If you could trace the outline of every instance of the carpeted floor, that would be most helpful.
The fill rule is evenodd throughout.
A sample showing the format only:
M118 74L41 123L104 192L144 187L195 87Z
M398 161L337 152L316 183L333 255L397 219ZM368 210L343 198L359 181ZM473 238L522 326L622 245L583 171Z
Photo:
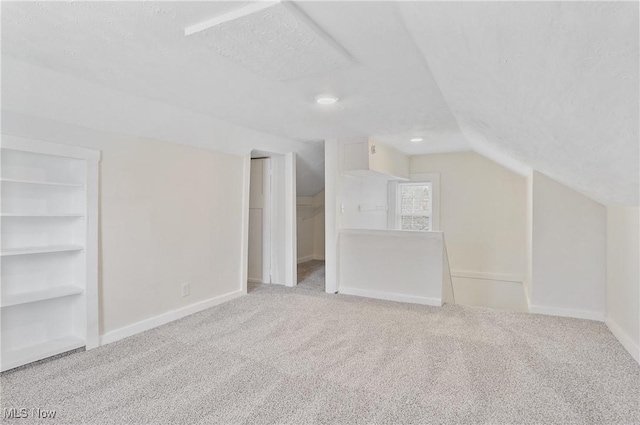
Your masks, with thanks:
M82 352L1 375L3 407L35 407L57 410L56 419L39 423L129 424L133 423L178 424L314 424L359 423L392 424L640 424L640 368L602 323L460 306L429 307L374 300L273 285L259 285L246 296L155 329L88 352ZM28 419L16 419L12 423L34 423Z
M320 292L324 292L325 288L325 262L321 260L313 260L298 264L297 273L297 288Z

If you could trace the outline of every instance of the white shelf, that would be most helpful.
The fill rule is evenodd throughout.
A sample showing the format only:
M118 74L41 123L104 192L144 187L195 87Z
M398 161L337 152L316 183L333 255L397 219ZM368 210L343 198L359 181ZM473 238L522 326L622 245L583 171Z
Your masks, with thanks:
M3 371L55 355L85 346L85 342L81 339L74 336L69 336L14 350L2 350L2 371Z
M71 251L79 251L84 249L84 247L80 245L60 245L56 246L29 247L27 247L2 250L0 256L8 256L21 255L36 254L49 253Z
M54 182L40 181L28 180L12 179L2 178L0 181L4 183L28 184L30 185L53 186L61 187L78 188L84 188L83 184L64 183L58 182Z
M97 290L98 266L98 189L100 152L88 149L2 135L0 184L1 194L2 243L0 247L3 287L0 309L2 314L1 345L1 369L6 370L84 346L89 349L99 346Z
M84 217L84 214L79 214L57 213L0 213L1 217L35 218L44 217L63 217L61 218L70 217Z
M62 286L58 287L53 287L45 289L13 294L3 296L1 306L6 307L46 300L80 294L83 292L83 288L76 286Z

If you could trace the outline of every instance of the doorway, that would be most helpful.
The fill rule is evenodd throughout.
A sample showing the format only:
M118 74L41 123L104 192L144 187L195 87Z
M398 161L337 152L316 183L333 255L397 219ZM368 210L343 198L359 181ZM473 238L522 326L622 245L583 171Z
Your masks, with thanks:
M249 236L248 253L248 284L272 284L272 251L271 237L272 225L271 218L272 214L271 162L271 158L251 158L249 201L249 223L248 232Z
M298 264L297 273L297 288L320 292L325 292L325 193L323 188L312 196L310 192L306 192L304 185L298 185L297 208L297 260Z
M248 185L245 200L247 206L246 231L246 277L247 291L250 292L258 287L264 287L268 285L277 285L296 286L296 222L295 183L296 157L294 153L280 154L254 150L246 161Z

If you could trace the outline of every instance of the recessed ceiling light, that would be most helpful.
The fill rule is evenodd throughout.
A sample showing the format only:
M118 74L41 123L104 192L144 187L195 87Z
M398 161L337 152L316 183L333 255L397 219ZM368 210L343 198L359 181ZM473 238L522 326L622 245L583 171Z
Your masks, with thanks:
M423 141L423 138L413 138L409 140L412 142L419 142Z
M323 105L330 105L336 103L339 99L338 97L327 95L316 96L316 103Z

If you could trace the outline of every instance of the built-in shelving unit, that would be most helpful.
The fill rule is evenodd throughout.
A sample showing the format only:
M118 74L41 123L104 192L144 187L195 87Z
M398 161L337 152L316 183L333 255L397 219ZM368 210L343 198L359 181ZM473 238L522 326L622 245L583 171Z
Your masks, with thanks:
M2 240L0 252L2 285L0 298L2 351L1 366L2 371L84 346L88 349L98 346L97 263L97 192L99 152L79 147L55 144L3 135L1 153L2 166L0 179L2 204L0 213Z
M25 184L32 185L57 186L64 187L79 188L83 188L84 186L83 184L54 182L40 181L28 180L14 179L2 178L0 181L4 183Z

